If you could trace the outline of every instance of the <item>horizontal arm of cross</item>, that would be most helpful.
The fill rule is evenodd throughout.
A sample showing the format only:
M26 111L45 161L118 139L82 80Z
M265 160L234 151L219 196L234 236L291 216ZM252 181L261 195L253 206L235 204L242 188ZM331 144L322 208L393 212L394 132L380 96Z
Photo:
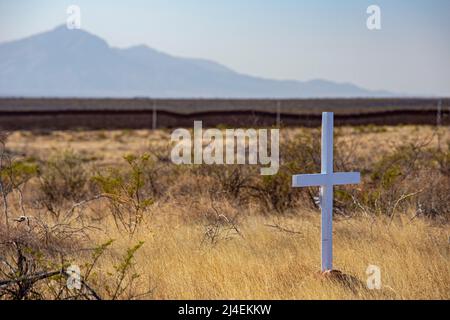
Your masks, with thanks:
M327 174L303 174L299 175L295 175L292 177L292 181L293 187L300 187L317 186L326 185L328 179Z
M356 184L360 182L360 172L335 172L337 173L325 174L327 173L315 174L309 174L295 175L292 177L292 181L293 187L303 187L316 186L335 185Z
M360 182L360 173L358 172L336 172L334 173L333 174L333 184L336 185L355 184L359 184Z

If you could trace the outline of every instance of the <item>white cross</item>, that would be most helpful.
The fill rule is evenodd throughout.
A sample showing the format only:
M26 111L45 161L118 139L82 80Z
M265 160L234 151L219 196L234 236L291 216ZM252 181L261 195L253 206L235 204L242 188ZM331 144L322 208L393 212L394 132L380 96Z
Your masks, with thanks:
M360 182L360 172L333 172L333 112L322 112L322 136L321 141L322 145L321 160L321 174L309 174L295 175L292 177L293 187L297 187L320 186L321 220L321 238L322 244L321 251L322 271L332 270L332 222L333 200L333 185L356 184Z

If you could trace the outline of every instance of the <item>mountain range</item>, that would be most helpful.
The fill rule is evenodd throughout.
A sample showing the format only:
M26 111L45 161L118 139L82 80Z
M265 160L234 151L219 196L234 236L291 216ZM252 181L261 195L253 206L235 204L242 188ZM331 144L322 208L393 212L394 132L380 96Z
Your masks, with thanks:
M99 37L83 30L70 30L62 25L53 30L10 42L0 43L0 96L41 97L136 97L181 98L277 98L388 97L394 94L384 91L371 91L349 83L338 83L325 80L298 81L292 80L274 80L242 74L220 64L209 60L177 57L159 51L144 45L140 45L127 48L116 48L109 46L107 42Z

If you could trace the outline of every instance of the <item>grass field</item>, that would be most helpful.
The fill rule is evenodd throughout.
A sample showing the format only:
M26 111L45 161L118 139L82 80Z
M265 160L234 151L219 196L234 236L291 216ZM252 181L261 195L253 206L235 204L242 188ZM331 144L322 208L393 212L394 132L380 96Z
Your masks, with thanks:
M360 186L338 188L336 192L334 227L334 266L352 280L331 280L320 274L320 213L311 198L319 192L316 188L293 189L289 186L292 173L314 173L319 169L318 129L292 128L281 130L281 168L276 176L269 178L260 177L253 166L175 166L168 160L170 130L71 131L43 133L23 131L12 132L5 140L2 164L2 203L0 279L14 280L75 265L79 267L84 280L97 295L106 299L450 299L450 245L449 211L450 177L449 128L436 129L429 126L367 127L344 127L336 129L336 171L361 170L363 181ZM67 289L65 277L54 275L37 281L18 281L7 287L0 286L0 294L3 299L36 299L93 298L92 293L84 287L81 291ZM370 264L381 269L381 290L368 290L366 270Z
M182 220L163 218L144 227L131 241L114 232L109 233L106 238L122 239L115 243L116 250L123 251L139 239L146 242L136 257L136 270L142 277L134 289L136 293L151 290L148 297L158 299L449 299L449 268L448 229L418 220L410 223L407 219L391 224L381 219L375 221L365 218L351 219L337 219L334 226L335 248L335 267L340 270L359 279L361 283L336 282L324 280L318 273L320 266L320 223L316 212L299 212L299 216L277 218L251 217L243 219L240 230L242 237L232 233L213 246L203 243L204 226ZM381 267L382 290L368 290L366 286L366 270L370 264ZM118 262L112 257L105 260L99 268L100 272L112 271L111 266ZM179 211L179 207L161 207L159 213L168 216Z

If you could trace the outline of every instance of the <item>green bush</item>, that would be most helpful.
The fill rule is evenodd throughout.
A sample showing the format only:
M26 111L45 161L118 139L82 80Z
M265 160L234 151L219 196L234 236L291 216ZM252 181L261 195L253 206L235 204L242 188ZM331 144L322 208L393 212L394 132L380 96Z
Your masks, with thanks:
M128 233L133 234L142 220L144 215L153 203L153 199L148 194L147 182L145 174L149 167L153 166L153 162L148 154L141 155L143 156L128 155L124 157L128 165L125 170L112 169L106 174L99 173L93 177L93 181L98 185L101 191L108 200L110 210L114 218L117 227L123 227Z

